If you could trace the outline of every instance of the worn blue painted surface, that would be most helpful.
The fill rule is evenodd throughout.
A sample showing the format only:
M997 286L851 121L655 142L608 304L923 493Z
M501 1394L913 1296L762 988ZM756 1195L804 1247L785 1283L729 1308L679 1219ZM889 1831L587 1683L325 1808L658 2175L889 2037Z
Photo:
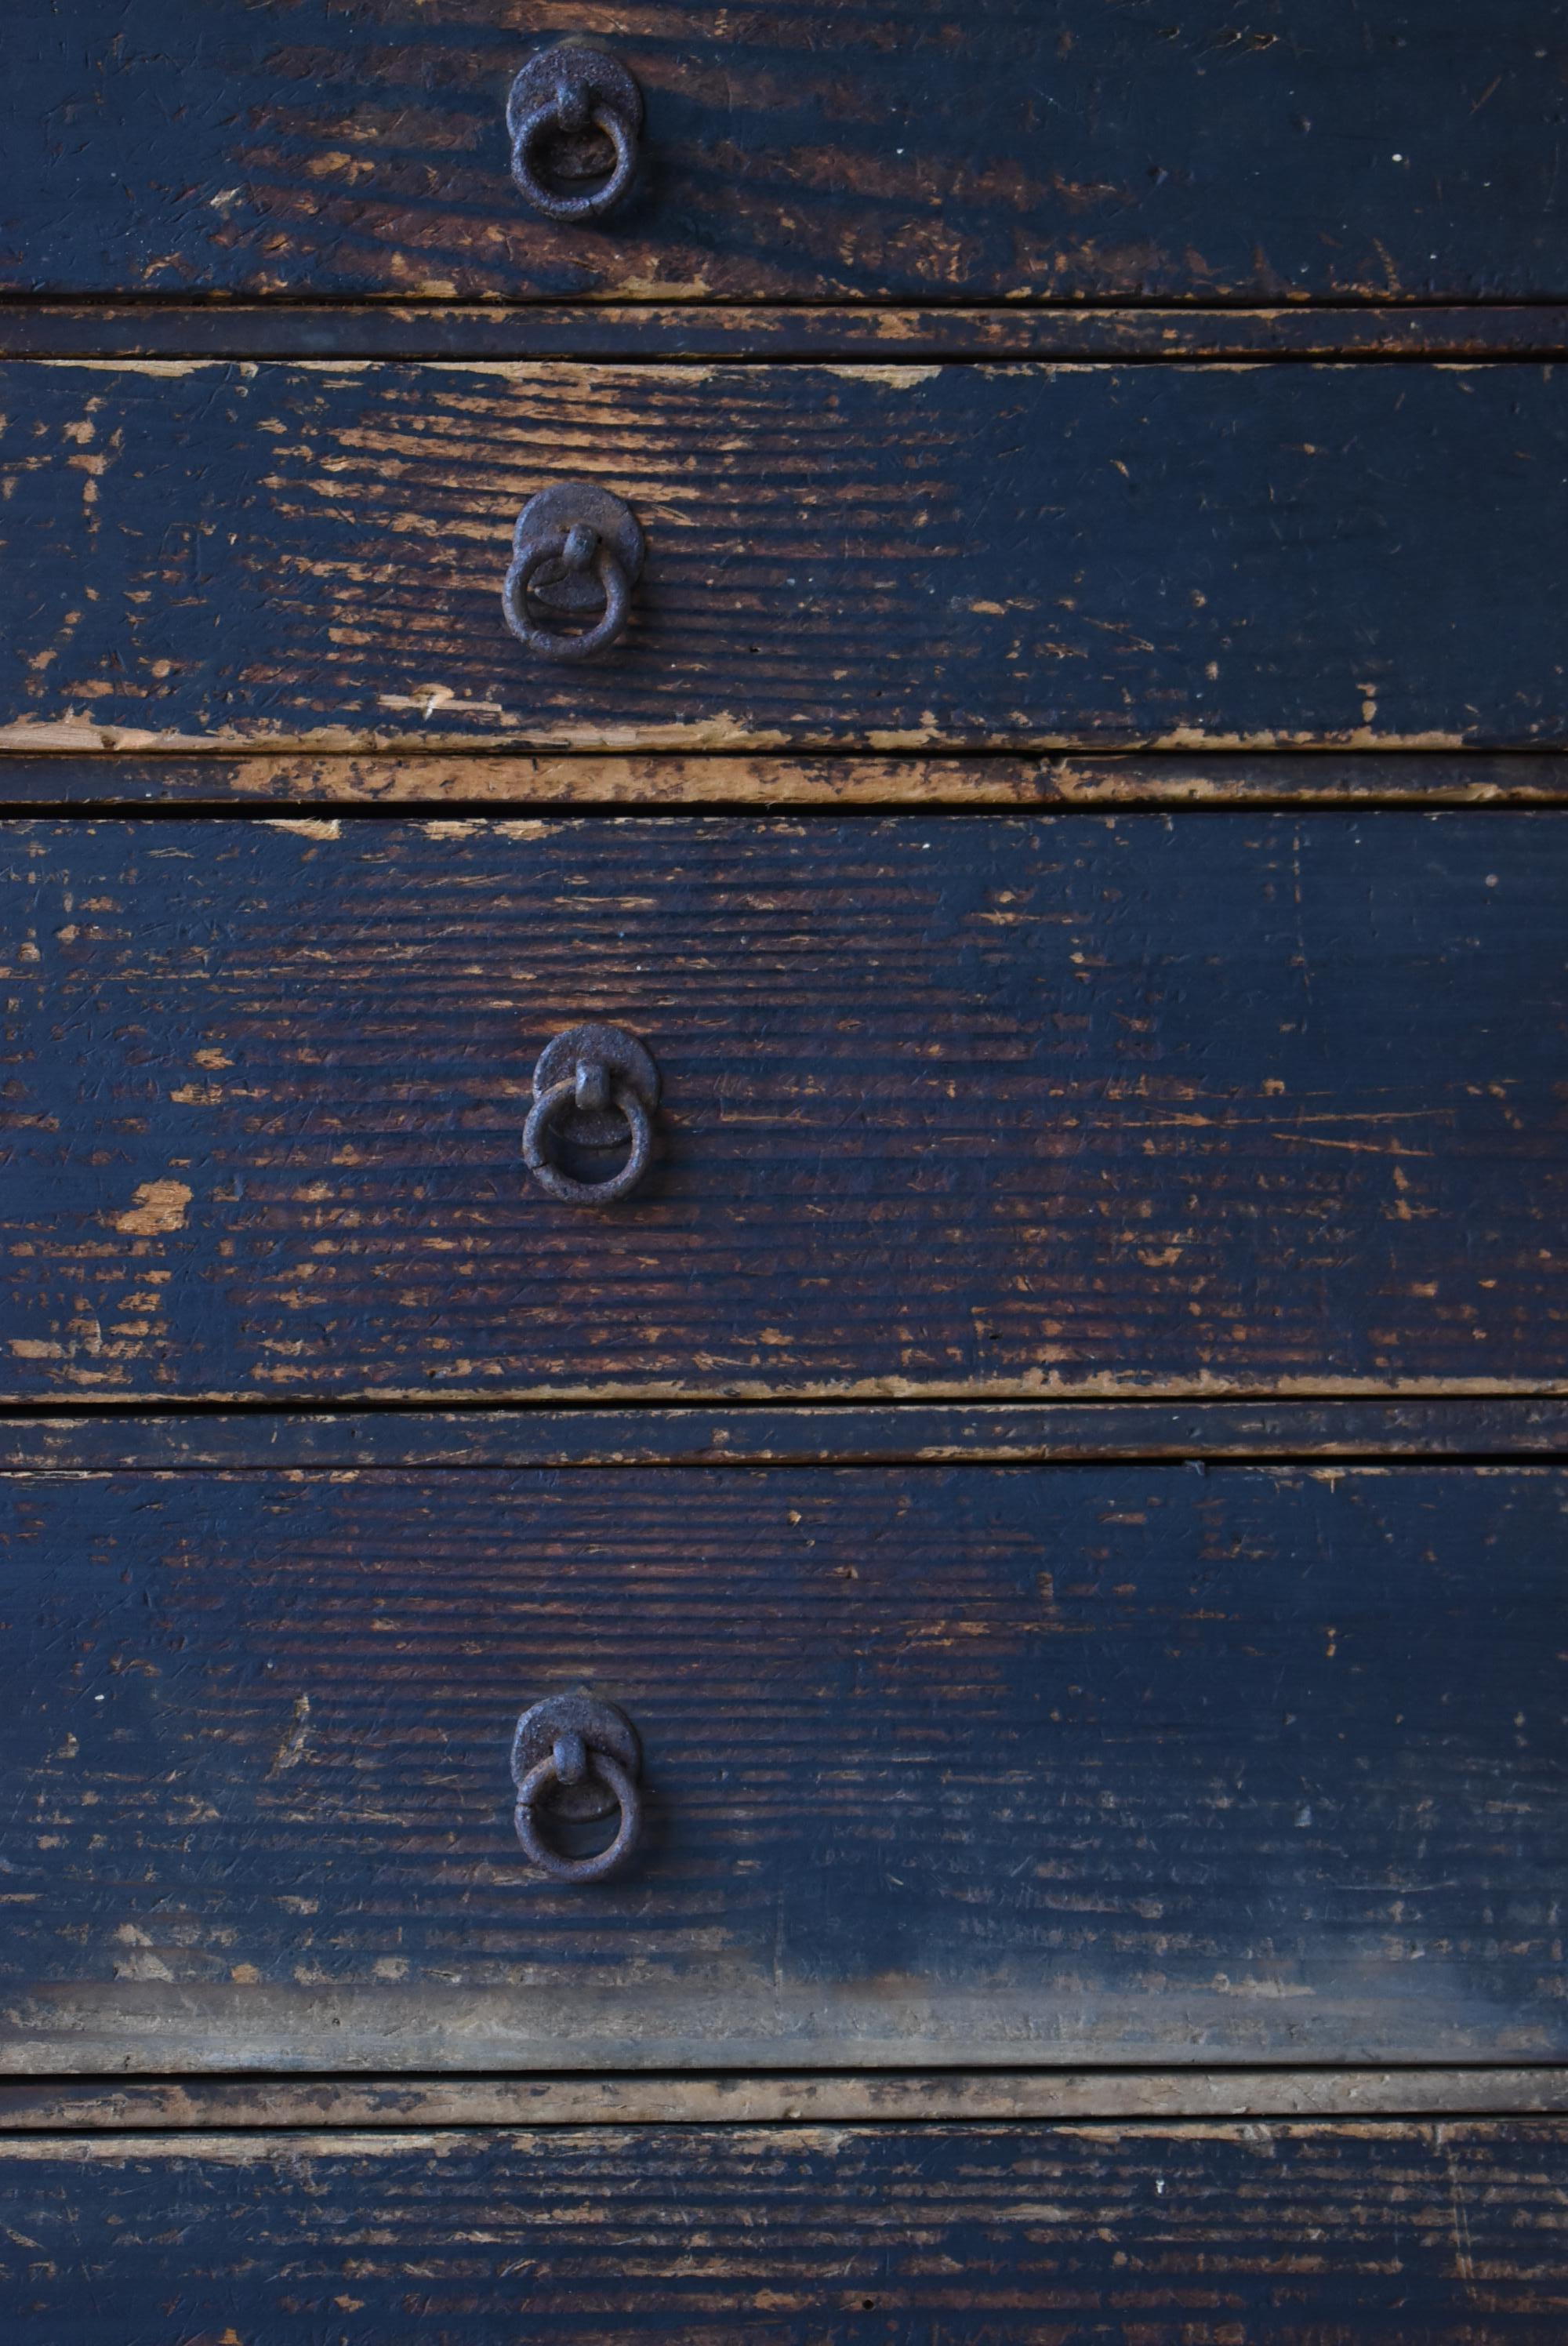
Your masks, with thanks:
M1553 366L1259 366L616 367L132 362L8 364L0 377L0 546L9 582L0 717L16 748L488 746L738 750L843 747L924 753L948 747L1559 748L1568 741L1568 694L1557 616L1568 596L1568 387ZM535 490L587 471L641 515L649 550L626 640L604 657L565 669L529 658L507 630L500 597L515 515Z
M1552 1467L1277 1470L1121 1468L470 1471L7 1477L0 1767L15 1795L6 1860L5 2009L12 2062L25 2067L657 2066L663 2062L1562 2058L1560 1906L1568 1841L1563 1637L1564 1475ZM646 1743L650 1829L634 1868L594 1889L556 1889L526 1869L511 1830L508 1736L525 1703L581 1683L623 1705Z
M738 5L720 12L631 0L591 22L512 0L434 11L409 0L293 0L288 7L188 8L178 0L12 1L4 140L12 162L0 216L4 281L22 292L508 295L622 291L807 298L1180 297L1564 298L1568 274L1556 167L1563 121L1563 10L1552 0L1501 0L1481 17L1449 0L1423 7L1343 5L1307 17L1268 0L1237 17L1221 0L1160 13L1080 1L1045 12L1023 0L883 0L874 11ZM640 78L648 115L634 194L603 222L560 230L527 209L510 183L504 101L517 66L546 39L584 28L602 34Z
M1563 1231L1568 1203L1568 828L1560 815L1276 815L501 823L162 821L12 825L5 833L5 1391L15 1398L748 1395L1539 1389L1566 1378ZM664 1073L658 1163L641 1192L602 1215L555 1205L520 1162L533 1064L550 1035L588 1015L611 1018L648 1041Z
M778 2346L1548 2346L1568 2309L1563 2248L1563 2126L1518 2120L1430 2126L674 2127L341 2137L210 2136L199 2142L15 2143L0 2160L9 2232L0 2257L0 2299L16 2337L56 2346L492 2346L499 2337L574 2346L754 2337Z

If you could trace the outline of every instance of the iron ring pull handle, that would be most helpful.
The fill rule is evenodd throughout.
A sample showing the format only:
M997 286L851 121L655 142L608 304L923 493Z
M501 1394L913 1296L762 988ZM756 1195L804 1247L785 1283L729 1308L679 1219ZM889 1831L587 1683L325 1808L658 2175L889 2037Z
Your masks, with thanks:
M529 1173L557 1203L601 1209L627 1195L644 1178L652 1157L652 1113L659 1101L660 1081L657 1067L644 1046L621 1028L589 1023L557 1035L540 1056L533 1075L534 1103L524 1127L523 1156ZM622 1144L629 1133L630 1151L621 1169L599 1180L584 1180L562 1171L551 1157L552 1139L557 1135L590 1149Z
M629 610L630 583L613 551L583 525L575 525L565 532L534 539L513 556L504 591L507 617L514 634L535 656L558 662L583 661L612 645L623 631ZM597 624L580 635L567 635L538 624L528 611L527 594L535 576L547 568L573 577L592 570L604 594L605 610Z
M514 526L513 554L503 589L504 610L510 630L534 656L555 662L582 662L610 648L624 632L630 610L632 590L642 568L646 543L636 517L621 499L592 484L565 481L540 492L524 505ZM602 599L603 612L580 634L548 626L538 611L586 616Z
M580 1695L550 1698L526 1710L518 1721L512 1749L512 1772L516 1790L514 1822L520 1844L532 1863L554 1882L574 1885L601 1880L626 1863L637 1848L644 1821L639 1787L641 1743L629 1719L614 1705ZM581 1821L619 1810L617 1831L607 1848L587 1858L569 1858L550 1845L541 1831L537 1810L553 1787L563 1816Z
M507 121L512 141L512 175L520 192L532 208L551 220L569 224L596 219L608 211L625 197L636 169L644 108L641 92L634 77L616 58L579 40L565 40L534 56L518 73L508 98ZM614 148L613 168L600 185L575 194L545 180L539 168L546 141L554 142L561 156L557 178L585 178L594 172L588 140L596 130Z

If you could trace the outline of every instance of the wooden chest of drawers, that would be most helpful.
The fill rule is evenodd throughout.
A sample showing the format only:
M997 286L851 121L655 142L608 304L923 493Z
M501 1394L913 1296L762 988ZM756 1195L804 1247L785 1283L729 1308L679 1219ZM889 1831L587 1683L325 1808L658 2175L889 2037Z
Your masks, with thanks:
M1564 1516L1568 1407L1568 244L1558 199L1568 32L1558 6L1290 16L1011 0L572 11L524 0L23 4L9 49L0 255L0 2295L8 2335L46 2346L456 2346L759 2338L797 2346L1555 2346L1568 2325Z

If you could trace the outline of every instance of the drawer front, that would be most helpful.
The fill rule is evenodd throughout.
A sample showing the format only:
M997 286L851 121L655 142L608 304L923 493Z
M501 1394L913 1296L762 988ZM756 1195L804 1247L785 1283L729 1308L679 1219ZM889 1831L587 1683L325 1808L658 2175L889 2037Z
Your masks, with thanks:
M1045 11L1027 0L886 0L875 8L622 5L609 11L494 0L433 11L412 0L296 0L286 11L150 0L129 21L116 0L13 0L5 145L12 166L0 230L3 282L20 292L453 296L799 297L1564 298L1568 262L1554 160L1563 121L1563 12L1545 0L1506 0L1481 14L1455 0L1300 17L1270 0L1238 19L1224 0L1200 0L1173 16L1079 0ZM511 177L507 95L521 66L564 34L597 29L639 84L645 114L629 193L606 215L559 225L524 200Z
M1563 2125L1514 2119L1493 2124L982 2128L664 2127L439 2134L13 2141L0 2146L0 2195L9 2232L0 2262L0 2300L15 2337L76 2346L121 2346L128 2331L199 2341L330 2339L348 2346L485 2346L509 2333L557 2346L744 2334L829 2346L891 2336L981 2346L1088 2345L1304 2346L1545 2346L1567 2316Z
M772 746L1312 745L1535 748L1568 740L1568 693L1557 615L1568 601L1568 382L1540 367L628 367L186 363L15 362L0 372L0 533L14 617L0 660L0 730L15 748L481 743L764 750ZM501 597L518 515L536 492L584 474L640 519L647 552L620 642L572 665L533 655L510 633Z
M1568 826L1557 813L1342 816L506 822L165 821L14 824L5 839L5 1391L15 1399L1043 1394L1520 1390L1568 1378L1563 1315ZM548 1196L524 1164L536 1060L581 1020L609 1020L647 1045L663 1079L641 1188L598 1211Z
M0 1748L18 1820L7 1841L4 2064L14 2070L542 2068L1558 2059L1568 2050L1557 1942L1568 1821L1563 1624L1565 1473L1557 1469L1224 1470L1128 1467L8 1476ZM558 1883L525 1859L514 1829L510 1738L524 1706L578 1688L619 1706L642 1737L643 1846L604 1881ZM555 1821L536 1787L546 1843L586 1854Z

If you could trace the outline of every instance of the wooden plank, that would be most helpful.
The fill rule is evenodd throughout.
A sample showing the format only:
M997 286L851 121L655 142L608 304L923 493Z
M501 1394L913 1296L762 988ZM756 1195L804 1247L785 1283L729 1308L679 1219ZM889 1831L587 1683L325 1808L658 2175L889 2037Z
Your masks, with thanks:
M490 2127L615 2126L1041 2122L1568 2114L1568 2067L1540 2068L1256 2069L1055 2073L1041 2071L691 2076L473 2077L259 2080L186 2076L178 2080L0 2082L0 2135L99 2131L145 2133L273 2129Z
M101 358L636 360L926 360L1184 361L1272 358L1382 360L1554 359L1568 346L1568 307L1413 304L1277 308L949 306L935 308L672 302L498 305L270 302L6 303L0 299L0 357Z
M1568 1396L1540 1400L1451 1398L1412 1402L1018 1403L996 1407L919 1404L718 1408L430 1409L381 1408L345 1414L262 1410L146 1414L103 1409L68 1416L0 1416L0 1471L76 1474L141 1469L169 1473L297 1468L677 1467L921 1464L1023 1464L1114 1460L1441 1457L1480 1460L1568 1453Z
M874 2335L942 2340L945 2346L1032 2346L1095 2338L1125 2346L1184 2340L1196 2346L1546 2346L1568 2320L1563 2122L1518 2119L1431 2124L643 2128L421 2134L8 2138L0 2144L6 2223L0 2293L11 2336L53 2346L118 2346L129 2335L198 2341L373 2340L385 2346L491 2346L499 2336L562 2346L753 2336L845 2346Z
M1559 814L1320 813L1179 822L1165 816L516 821L69 821L5 826L0 887L9 906L4 1383L11 1401L891 1400L1541 1397L1568 1384L1562 1229L1568 1201L1568 976L1562 952L1568 830ZM609 1016L646 1037L664 1071L658 1162L642 1192L605 1213L574 1211L531 1185L519 1158L533 1065L548 1037L585 1016Z
M514 299L538 297L842 299L1568 300L1568 248L1558 195L1563 15L1555 0L1501 0L1481 14L1453 0L1311 15L1263 0L1239 23L1227 0L1194 0L1176 16L1076 0L1045 12L1030 0L879 0L878 6L698 6L687 0L519 8L504 0L433 11L412 0L292 0L288 11L114 0L12 0L2 121L9 168L0 230L0 282L23 293ZM647 106L643 167L630 199L602 221L557 228L531 213L512 188L504 106L514 73L538 47L585 28L604 36L638 78Z
M946 758L532 755L494 751L382 758L338 754L142 757L108 752L31 754L0 755L0 807L11 811L213 809L325 804L334 812L425 807L439 812L647 808L670 813L686 808L805 809L1166 808L1531 806L1568 803L1568 760L1560 754L1299 753Z
M1568 599L1568 380L1538 366L722 367L154 362L13 362L0 375L0 534L13 617L0 659L0 737L16 750L564 748L674 750L1065 749L1545 749L1568 743L1568 688L1555 615ZM507 632L499 598L516 513L546 481L586 471L626 498L648 525L650 554L626 640L600 660L567 667L531 658Z
M1552 1467L1266 1469L1143 1467L650 1472L5 1477L0 1760L16 1821L5 1844L2 2066L23 2076L199 2070L619 2070L1562 2063L1568 2043L1557 1953L1568 1821L1562 1618L1567 1471ZM620 1702L644 1736L648 1834L632 1870L594 1889L555 1887L526 1867L512 1832L509 1735L525 1703L577 1684Z

